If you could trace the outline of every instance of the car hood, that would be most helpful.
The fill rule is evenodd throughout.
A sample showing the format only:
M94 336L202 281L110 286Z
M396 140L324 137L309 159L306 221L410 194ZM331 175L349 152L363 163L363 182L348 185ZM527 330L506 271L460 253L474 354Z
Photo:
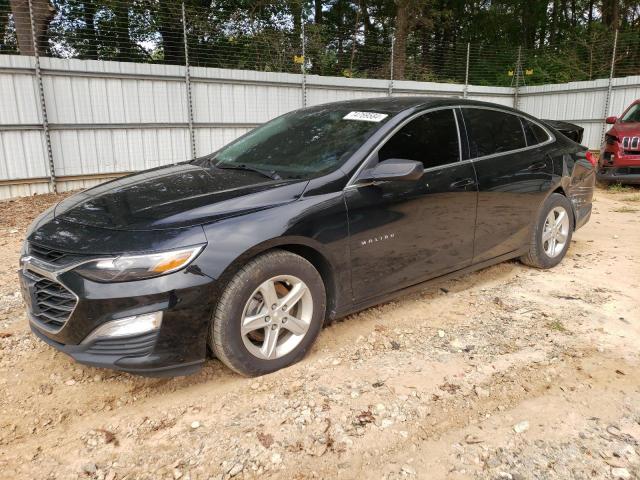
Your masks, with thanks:
M241 170L226 170L201 167L190 162L150 170L111 181L72 196L58 204L54 213L56 219L88 226L122 230L150 230L180 228L207 223L220 219L295 201L303 193L308 181L294 180L271 180L258 173Z
M640 122L630 122L628 123L615 123L609 131L610 134L618 137L629 136L640 136Z

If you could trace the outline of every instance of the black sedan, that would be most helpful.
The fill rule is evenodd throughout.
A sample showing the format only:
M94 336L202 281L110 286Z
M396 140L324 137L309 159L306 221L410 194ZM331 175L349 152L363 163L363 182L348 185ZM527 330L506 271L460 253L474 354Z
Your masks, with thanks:
M209 156L120 178L70 197L44 213L30 227L21 260L20 277L30 325L36 336L82 363L148 375L177 375L196 371L207 358L207 348L230 368L246 376L270 373L302 359L326 322L365 308L435 280L464 273L516 257L536 268L551 268L560 262L569 247L573 231L588 222L595 177L594 160L586 149L530 115L502 106L464 100L420 97L358 100L324 105L291 112L263 125Z

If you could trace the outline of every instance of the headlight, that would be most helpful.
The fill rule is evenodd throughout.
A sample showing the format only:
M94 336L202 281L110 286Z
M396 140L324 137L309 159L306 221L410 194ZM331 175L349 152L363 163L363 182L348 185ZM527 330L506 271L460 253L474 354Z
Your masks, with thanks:
M203 249L204 245L144 255L121 256L116 258L98 260L81 265L74 270L78 273L89 279L101 282L119 282L144 279L158 276L174 272L183 268L190 264Z

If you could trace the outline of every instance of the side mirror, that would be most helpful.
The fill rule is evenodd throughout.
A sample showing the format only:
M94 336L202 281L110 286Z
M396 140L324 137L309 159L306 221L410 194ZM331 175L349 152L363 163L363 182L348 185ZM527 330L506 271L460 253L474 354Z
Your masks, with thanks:
M617 122L617 117L615 116L610 116L605 119L606 124L615 124L616 120Z
M423 164L417 161L402 159L388 159L378 163L375 167L365 170L359 179L359 182L392 181L414 181L418 180L423 176L424 170Z

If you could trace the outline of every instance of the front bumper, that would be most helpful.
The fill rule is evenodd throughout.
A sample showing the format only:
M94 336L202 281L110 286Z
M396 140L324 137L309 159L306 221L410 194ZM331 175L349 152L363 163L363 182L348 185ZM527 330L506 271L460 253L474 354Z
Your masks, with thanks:
M39 339L69 356L79 363L95 367L111 369L151 377L168 377L193 374L200 369L205 359L201 359L174 365L164 365L162 360L154 357L154 349L157 335L147 336L125 337L112 342L100 341L86 345L66 345L56 342L48 337L31 322L31 330ZM140 346L145 343L149 346Z
M597 180L606 183L636 184L640 184L640 155L635 154L624 151L619 143L611 144L605 143L600 152L600 156L599 165L597 171Z
M589 220L591 216L592 210L592 204L590 203L585 205L584 205L579 208L575 209L575 230L579 229L586 224Z
M90 281L70 270L29 259L23 263L19 275L23 296L28 307L28 315L31 329L37 337L81 363L89 365L149 376L171 376L188 374L198 370L206 358L208 329L213 307L214 292L213 281L196 268L190 268L160 277L139 281L115 283L101 283ZM66 320L61 324L48 324L42 321L42 299L34 281L31 269L58 283L76 297L77 301ZM162 321L159 329L149 332L127 337L104 337L88 342L84 340L100 326L114 320L147 314L153 312L162 312Z
M597 180L602 182L609 183L634 184L640 184L640 167L610 167L608 168L600 168L597 173Z

